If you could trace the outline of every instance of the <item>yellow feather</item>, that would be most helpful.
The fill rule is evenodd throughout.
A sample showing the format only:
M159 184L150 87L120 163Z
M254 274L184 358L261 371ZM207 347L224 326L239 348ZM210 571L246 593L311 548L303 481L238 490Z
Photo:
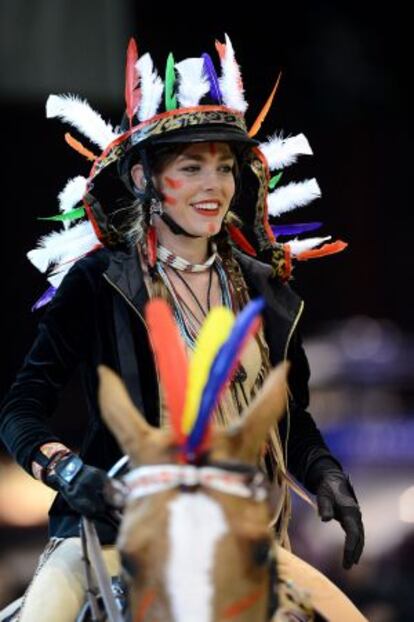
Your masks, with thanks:
M204 322L197 339L195 348L189 366L188 385L182 421L182 430L187 436L194 425L198 412L203 390L207 382L211 366L218 351L228 337L234 324L235 318L231 310L225 307L216 307L209 314Z

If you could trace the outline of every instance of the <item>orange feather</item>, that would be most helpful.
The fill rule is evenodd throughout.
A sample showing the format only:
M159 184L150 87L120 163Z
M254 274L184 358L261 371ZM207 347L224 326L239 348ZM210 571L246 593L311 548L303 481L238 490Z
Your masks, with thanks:
M76 151L88 159L88 160L93 161L97 159L97 157L94 153L83 146L81 142L77 140L67 131L64 136L66 142Z
M319 248L309 250L299 254L294 259L301 261L325 256L340 252L345 249L348 245L347 243L340 240L338 240L332 243L326 244Z
M188 361L185 347L169 306L165 300L158 298L154 298L147 303L145 311L146 320L148 324L150 339L160 377L161 383L164 390L165 399L170 420L171 426L179 443L183 440L181 428L181 421L184 408L187 387L188 367Z
M254 137L256 135L265 119L269 111L273 101L275 95L278 88L282 73L280 72L277 79L274 87L270 95L259 114L248 133L250 137Z

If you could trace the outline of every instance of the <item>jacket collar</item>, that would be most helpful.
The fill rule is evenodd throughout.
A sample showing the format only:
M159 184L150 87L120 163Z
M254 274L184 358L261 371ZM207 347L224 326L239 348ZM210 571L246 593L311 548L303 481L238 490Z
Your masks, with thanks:
M295 320L302 306L302 299L286 284L281 282L278 278L272 277L272 270L270 266L235 250L234 253L240 265L250 293L250 297L259 296L263 296L268 306L280 317L291 323Z
M143 273L139 261L137 250L135 246L133 246L111 251L110 256L109 264L105 272L105 274L108 278L134 305L138 309L142 309L148 297L144 282Z
M270 359L273 366L277 365L280 361L286 359L289 355L289 347L291 339L301 315L303 308L303 302L297 294L286 284L282 283L279 279L272 277L272 271L270 266L240 253L236 253L237 259L241 267L251 297L263 296L267 303L263 312L263 325L266 341L269 348Z

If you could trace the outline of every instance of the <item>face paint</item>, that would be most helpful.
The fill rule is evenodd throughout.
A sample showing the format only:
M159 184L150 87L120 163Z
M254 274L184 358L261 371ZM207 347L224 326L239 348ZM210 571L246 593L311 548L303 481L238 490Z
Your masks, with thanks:
M167 186L172 189L178 189L182 187L183 185L183 181L167 176L164 176L164 181L166 185Z
M215 233L215 228L213 223L209 223L208 226L208 231L210 235L211 233L211 235Z
M215 143L209 143L209 150L210 154L214 156L215 155L217 154L217 147Z
M174 205L178 202L177 201L174 197L170 195L164 194L164 202L169 205Z

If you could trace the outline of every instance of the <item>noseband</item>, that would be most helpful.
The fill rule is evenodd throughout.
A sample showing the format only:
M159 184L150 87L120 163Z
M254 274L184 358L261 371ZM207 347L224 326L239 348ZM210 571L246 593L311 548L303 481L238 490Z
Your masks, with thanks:
M205 466L167 464L147 465L138 467L127 474L123 479L128 491L127 496L128 501L176 488L183 490L193 491L201 487L210 489L234 496L245 498L250 498L254 501L259 502L265 501L269 495L269 484L264 474L258 469L237 463L238 464L228 466L221 463L216 463Z

